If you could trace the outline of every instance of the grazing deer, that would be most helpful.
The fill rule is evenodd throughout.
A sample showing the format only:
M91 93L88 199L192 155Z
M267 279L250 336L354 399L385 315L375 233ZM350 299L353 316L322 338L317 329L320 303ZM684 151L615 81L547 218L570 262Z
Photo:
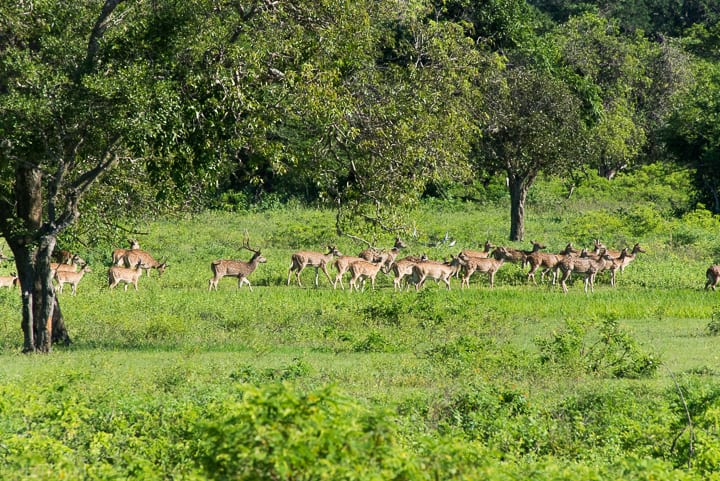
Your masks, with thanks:
M130 249L124 249L120 248L113 250L112 255L112 265L123 266L124 262L124 258L127 252L131 250L139 250L140 246L139 242L135 239L127 239L130 245Z
M460 266L460 262L456 256L452 256L451 261L443 263L428 261L420 262L413 266L413 281L414 279L417 292L423 287L425 280L428 278L444 282L448 290L450 290L450 278L455 275Z
M465 267L465 274L461 281L461 288L465 287L469 287L469 282L470 278L474 272L486 273L489 279L490 287L494 288L494 278L495 274L504 263L506 252L503 247L497 247L489 258L477 258L461 255L458 257L460 264Z
M78 267L86 265L86 263L78 254L73 254L68 263L50 263L50 269L54 277L56 272L60 271L67 272L77 272Z
M705 289L707 290L709 286L715 292L717 284L720 280L720 265L712 265L707 269L706 274L706 278Z
M217 283L224 277L238 277L238 288L242 287L243 283L247 284L251 292L253 291L251 284L247 277L254 272L260 263L264 263L268 260L261 255L260 250L253 249L249 245L249 240L245 241L242 247L254 253L248 262L237 260L217 260L211 263L211 269L214 277L209 280L209 291L214 288L217 292Z
M146 251L139 249L131 249L126 251L123 257L123 261L126 267L130 268L130 267L135 265L139 262L149 278L150 275L150 269L157 269L159 277L162 275L167 267L167 263L165 260L161 263L157 261Z
M544 281L544 277L548 272L552 271L552 285L556 283L558 265L566 256L575 255L581 252L572 246L572 243L568 243L564 249L557 254L546 253L537 251L526 256L526 263L530 265L530 269L527 275L528 283L532 278L533 284L537 285L535 277L536 272L540 267L544 268L541 272L541 281Z
M143 272L142 263L140 259L134 268L130 268L118 266L112 266L108 271L108 275L109 287L111 290L121 282L125 283L124 290L127 291L128 285L132 283L136 291L138 290L137 283Z
M327 270L328 263L336 256L342 256L335 246L328 246L328 254L323 254L318 252L308 251L300 251L293 254L291 258L291 265L288 271L287 285L290 285L292 272L295 271L295 275L298 285L302 287L300 276L301 272L307 267L311 267L315 268L315 286L319 287L318 278L319 275L318 270L322 270L332 285L333 283Z
M360 260L350 264L349 269L351 276L349 284L351 293L354 288L357 292L360 290L356 283L360 280L364 289L365 279L369 278L371 281L371 286L374 291L375 285L375 279L377 275L384 263L384 260L376 263L365 261L367 260Z
M393 281L394 289L400 292L403 288L403 281L405 277L413 276L413 268L417 263L429 260L425 254L419 257L415 256L410 256L397 260L391 264L390 269L394 276Z
M15 273L11 273L10 276L0 276L0 287L7 287L11 289L15 286L18 285L19 281L18 277Z
M71 285L72 289L72 295L76 295L77 286L82 279L85 273L92 272L89 266L85 265L79 272L63 271L56 271L54 276L58 284L56 291L59 293L62 293L64 284L67 283Z

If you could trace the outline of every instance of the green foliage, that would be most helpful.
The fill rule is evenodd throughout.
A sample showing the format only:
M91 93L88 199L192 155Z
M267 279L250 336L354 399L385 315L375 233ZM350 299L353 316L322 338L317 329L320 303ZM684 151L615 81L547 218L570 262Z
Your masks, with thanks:
M242 387L237 400L229 399L219 403L214 403L206 410L204 419L193 428L192 437L196 439L197 457L205 479L299 479L341 479L354 480L377 479L418 479L419 467L406 457L398 443L398 437L385 415L367 410L328 388L307 393L300 393L286 385L270 384L262 388Z
M552 367L601 376L611 376L619 378L636 378L653 376L659 367L660 361L657 354L645 352L631 335L621 329L616 319L609 317L599 322L580 322L566 319L564 329L554 333L548 338L539 338L535 341L539 348L541 362Z

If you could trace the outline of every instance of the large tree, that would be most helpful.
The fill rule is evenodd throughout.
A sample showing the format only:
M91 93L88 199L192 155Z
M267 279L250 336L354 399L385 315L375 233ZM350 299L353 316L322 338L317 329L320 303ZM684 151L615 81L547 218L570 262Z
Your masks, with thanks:
M510 240L523 240L525 233L525 204L528 191L540 173L552 174L567 173L581 165L586 156L587 134L580 100L562 79L555 78L550 72L526 65L511 66L495 78L487 100L488 120L483 129L483 135L477 142L476 155L482 168L506 174L510 197Z
M158 74L156 67L168 53L175 30L182 28L183 19L192 20L192 11L174 6L164 10L153 2L124 2L120 0L69 3L39 0L34 2L4 2L0 8L0 120L0 230L13 253L21 286L23 346L25 352L50 351L53 341L68 340L53 287L50 260L58 236L79 218L81 200L104 173L115 167L139 159L146 150L152 150L153 140L174 135L163 128L178 108L176 83ZM169 170L188 170L186 166L168 159ZM154 171L159 172L164 164L158 162Z

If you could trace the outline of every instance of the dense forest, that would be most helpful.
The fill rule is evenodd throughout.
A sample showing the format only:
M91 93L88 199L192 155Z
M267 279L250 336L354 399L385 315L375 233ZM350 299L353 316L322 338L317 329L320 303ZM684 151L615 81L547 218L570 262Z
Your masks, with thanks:
M337 232L353 234L404 228L403 209L425 196L444 196L461 184L470 197L482 202L482 187L497 176L505 177L510 199L509 240L523 240L527 191L541 175L564 178L569 196L590 170L610 179L646 164L662 162L694 173L696 202L720 213L720 4L711 0L562 1L488 0L319 1L221 0L36 2L2 2L0 10L0 229L16 260L23 289L32 293L23 305L25 350L47 349L51 341L45 320L57 314L49 266L51 253L70 231L76 239L123 232L118 219L136 217L168 208L203 208L293 198L337 209Z

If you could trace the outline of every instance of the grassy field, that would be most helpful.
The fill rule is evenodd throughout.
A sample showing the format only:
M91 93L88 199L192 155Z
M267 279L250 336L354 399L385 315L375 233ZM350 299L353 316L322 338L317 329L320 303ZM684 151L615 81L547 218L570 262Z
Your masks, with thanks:
M430 282L423 291L393 292L391 277L380 275L377 289L356 293L332 289L321 273L319 289L314 287L312 269L303 272L304 287L286 284L291 252L300 249L320 250L333 243L344 253L356 254L365 246L347 237L336 237L333 212L296 207L240 213L212 212L148 222L140 245L170 264L162 278L155 272L140 280L139 291L108 290L106 275L112 246L100 245L81 253L93 269L79 285L77 296L61 294L61 303L73 344L43 356L20 355L21 338L18 290L0 290L0 430L10 437L0 441L0 472L4 479L49 479L58 473L94 479L322 479L308 466L305 477L285 475L275 463L249 473L227 453L201 456L199 440L211 436L196 423L230 408L220 402L235 397L240 385L264 389L280 384L292 393L320 393L329 386L344 403L383 414L404 454L388 456L404 460L395 475L381 474L377 479L521 479L528 468L537 471L536 479L710 479L718 457L717 426L710 422L720 410L718 331L719 293L704 291L704 271L716 257L717 220L700 212L681 219L652 216L640 203L628 210L649 223L644 233L621 211L598 202L594 212L588 200L569 209L541 203L530 205L527 234L557 252L569 241L588 247L596 236L615 248L638 242L647 250L619 276L616 288L601 278L593 294L585 294L579 281L564 295L559 286L527 284L523 268L507 263L497 275L495 289L489 289L486 277L473 277L470 288L461 290L457 280L449 291ZM440 259L465 248L480 248L486 239L506 246L506 210L502 203L483 205L457 202L427 202L412 214L417 236L406 236L407 252ZM232 279L221 280L218 292L208 292L209 266L214 258L250 258L241 248L245 231L267 259L251 277L253 293ZM457 241L454 246L428 246L447 232ZM608 233L597 227L615 216L621 228ZM360 471L334 479L373 479ZM689 413L694 416L694 439L686 429ZM391 247L391 236L378 238L379 247ZM32 451L49 451L56 459L33 456ZM529 242L511 244L528 249ZM229 423L218 416L218 427Z

